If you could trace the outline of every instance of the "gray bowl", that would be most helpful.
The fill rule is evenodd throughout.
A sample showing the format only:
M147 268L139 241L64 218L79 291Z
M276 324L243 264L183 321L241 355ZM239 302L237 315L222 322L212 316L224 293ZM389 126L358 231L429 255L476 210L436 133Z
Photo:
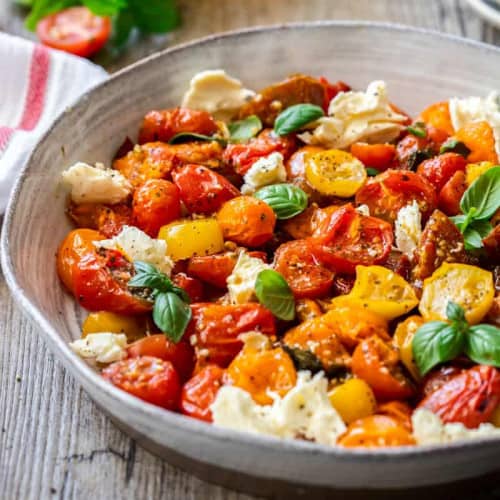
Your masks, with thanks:
M431 32L392 25L351 22L323 22L253 29L211 37L164 51L127 68L82 97L77 104L60 116L35 149L12 194L5 218L1 244L3 269L10 289L21 306L39 327L40 332L59 359L95 401L118 425L137 438L139 442L171 462L212 481L253 492L269 493L288 486L345 489L390 489L441 484L488 473L500 467L500 440L486 440L437 446L351 451L299 441L285 441L218 428L147 404L115 388L104 380L68 348L68 342L79 337L82 312L63 290L56 275L54 255L58 244L71 227L64 214L65 195L59 184L61 170L78 160L108 162L126 135L135 136L142 116L150 109L177 105L191 77L199 70L222 67L243 81L248 88L259 88L296 71L342 79L361 89L374 78L387 80L392 100L413 114L431 103L455 95L483 95L497 86L500 79L500 50L485 45Z

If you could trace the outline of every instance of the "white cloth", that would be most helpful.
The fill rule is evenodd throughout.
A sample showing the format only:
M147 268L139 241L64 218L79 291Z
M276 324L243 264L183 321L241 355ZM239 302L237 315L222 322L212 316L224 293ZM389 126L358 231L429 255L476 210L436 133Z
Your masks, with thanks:
M58 115L84 92L109 76L104 69L84 59L42 46L20 38L0 33L0 214L4 212L12 185L39 139Z

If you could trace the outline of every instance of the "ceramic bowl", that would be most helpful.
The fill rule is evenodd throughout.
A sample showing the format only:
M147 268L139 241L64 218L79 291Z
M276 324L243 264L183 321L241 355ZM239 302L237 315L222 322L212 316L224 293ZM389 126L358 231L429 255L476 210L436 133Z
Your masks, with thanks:
M210 37L158 53L120 72L88 93L59 117L37 146L14 189L5 218L1 244L3 269L13 295L35 323L49 346L75 379L113 420L145 446L177 465L213 481L249 491L267 494L287 486L352 489L389 489L441 484L490 472L500 466L500 440L477 441L441 446L352 451L293 440L281 440L222 429L147 404L115 388L103 379L69 349L68 342L79 337L82 312L62 287L56 275L54 256L57 246L71 226L64 213L65 194L60 186L60 172L78 160L108 163L126 135L135 137L142 116L150 109L177 105L192 76L200 70L220 68L241 79L247 87L257 89L297 72L345 80L354 87L363 88L373 79L383 79L388 83L391 99L412 114L431 103L453 96L484 95L500 82L500 50L475 42L406 27L354 22L321 22L259 28Z

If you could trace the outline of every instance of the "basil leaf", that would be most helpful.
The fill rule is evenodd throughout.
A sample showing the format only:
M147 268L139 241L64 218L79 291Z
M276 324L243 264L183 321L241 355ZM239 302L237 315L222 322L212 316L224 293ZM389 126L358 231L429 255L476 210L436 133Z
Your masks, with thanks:
M449 152L453 152L461 155L465 157L468 157L471 151L464 143L453 138L450 138L442 144L440 150L440 155Z
M135 25L144 33L164 33L172 30L179 26L180 22L180 16L174 0L128 0L129 8L134 18Z
M463 233L464 237L465 247L468 250L473 250L478 249L483 247L483 239L491 233L493 226L486 220L474 220L465 230Z
M306 193L298 187L293 184L276 184L264 187L257 191L254 196L267 203L274 211L278 219L288 219L295 216L304 211L308 203L308 198Z
M478 363L491 365L500 367L500 328L486 324L480 324L469 328L466 335L465 352L469 358Z
M173 285L171 291L179 296L182 300L188 304L191 303L191 298L189 295L183 288Z
M424 123L422 122L417 122L407 127L407 131L413 135L421 138L425 138L427 134L426 127Z
M263 128L262 123L259 117L255 115L251 115L245 119L228 124L228 128L230 135L230 142L245 142L258 134Z
M380 171L372 167L367 167L366 170L367 175L371 177L375 176L381 173L380 172Z
M323 366L321 362L317 356L309 350L303 349L297 347L289 346L286 344L282 344L282 347L292 359L295 367L298 371L303 370L307 370L315 373L319 371L324 370Z
M26 28L32 31L35 31L37 25L40 20L50 14L66 9L66 8L80 4L79 0L34 0L31 11L25 22Z
M410 170L415 171L420 163L432 157L432 153L429 150L426 149L422 150L418 150L414 151L408 156L407 163L407 168Z
M216 141L220 142L224 144L227 142L226 141L215 137L202 134L187 132L182 132L177 134L169 140L169 144L178 144L188 142L200 141L207 142Z
M134 28L134 21L133 16L130 10L127 8L120 11L117 15L113 17L113 26L112 35L110 40L110 44L115 50L119 50L125 47L127 43Z
M99 16L106 16L110 17L116 15L121 10L127 6L127 0L83 0L80 2L84 5L95 14Z
M315 121L324 115L323 109L317 105L307 104L297 104L287 108L278 115L275 121L274 128L275 133L280 136L286 135L297 130L310 123Z
M132 288L150 288L162 292L173 291L173 285L170 279L164 274L159 271L152 265L148 263L140 261L135 261L134 266L137 273L128 281L128 286Z
M273 270L268 269L260 272L257 277L255 284L255 293L260 303L272 312L277 318L289 321L294 319L295 315L295 302L293 294L288 284L281 274Z
M486 171L477 179L473 183L466 191L463 196L460 203L460 207L463 213L467 215L472 211L472 217L476 220L488 219L493 215L500 206L500 166L495 166Z
M433 321L425 324L417 330L413 339L412 347L414 358L421 375L425 375L428 372L435 366L446 361L453 359L463 351L465 340L465 336L460 330L445 322L439 321Z
M153 320L157 327L171 340L176 343L180 341L191 319L192 313L190 306L184 302L173 292L159 293L155 301L153 309Z
M447 318L451 321L455 321L461 323L466 322L465 313L462 307L458 304L452 301L448 301L446 308L446 314Z

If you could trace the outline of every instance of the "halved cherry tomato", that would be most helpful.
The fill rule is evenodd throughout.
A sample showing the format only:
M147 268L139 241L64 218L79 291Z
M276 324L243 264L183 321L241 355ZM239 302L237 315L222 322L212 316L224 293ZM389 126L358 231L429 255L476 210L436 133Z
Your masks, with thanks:
M368 205L371 215L385 220L390 222L394 222L400 209L416 200L424 218L427 218L437 205L436 193L434 187L425 179L413 172L396 170L388 170L370 179L356 194L355 200L358 205L364 204Z
M430 184L439 192L454 174L459 171L464 172L467 164L467 162L463 156L459 154L450 152L433 157L424 161L417 167L417 174L429 181Z
M324 77L320 77L318 80L323 86L325 90L325 97L323 105L323 109L326 115L328 111L329 104L332 99L340 92L348 92L351 88L347 84L342 81L338 81L332 84L328 79Z
M357 158L367 167L371 167L381 171L383 171L391 167L395 155L396 149L394 145L390 144L371 144L359 142L353 144L350 150L351 154Z
M276 250L275 257L275 270L282 274L297 298L318 298L326 295L330 291L333 281L334 273L322 265L318 257L317 252L313 244L308 240L295 240L283 244Z
M352 360L352 371L358 377L366 381L372 388L378 400L406 399L410 397L414 394L414 388L410 381L405 377L399 365L400 360L397 349L385 342L378 336L372 336L359 343L354 352Z
M292 183L299 187L307 193L311 201L317 201L321 199L319 194L310 186L306 179L305 168L305 159L306 155L323 151L323 148L315 146L306 145L301 147L292 154L285 164L287 175L287 181Z
M450 380L430 394L420 403L418 407L428 409L440 417L444 423L459 422L470 428L477 428L482 422L487 422L500 401L500 371L491 366L479 365L454 376Z
M119 388L149 403L171 410L177 409L180 397L181 387L178 374L172 363L152 356L140 356L142 357L130 358L116 362L105 368L102 372L103 377Z
M168 181L161 179L151 179L135 189L133 196L133 214L135 225L152 237L156 237L160 228L164 225L169 223L177 219L181 216L181 209L179 191L176 185Z
M191 377L195 363L195 359L194 350L188 342L183 340L177 343L172 342L162 333L145 337L136 341L127 347L127 351L129 358L136 358L144 356L149 356L171 362L180 377L181 381L185 381Z
M334 387L328 394L331 404L341 416L343 421L348 424L358 419L366 417L375 413L377 406L375 397L371 388L364 380L357 378L350 378L343 383Z
M457 364L447 365L438 367L427 374L422 381L421 388L421 392L423 399L447 383L453 378L464 371L464 367Z
M191 417L208 422L212 421L211 405L214 401L218 391L222 384L224 370L216 365L207 365L198 372L183 386L181 394L180 409L182 413Z
M218 210L223 203L239 195L240 191L223 176L201 165L187 165L171 173L172 177L180 192L180 196L189 213L204 214L209 214Z
M432 104L422 111L416 121L421 121L431 126L441 130L449 135L454 134L454 128L451 121L448 101L443 101Z
M359 214L350 203L336 210L315 229L312 239L317 249L321 252L319 259L325 265L340 273L353 274L357 265L370 265L384 262L390 253L393 241L393 232L390 224L378 218Z
M121 334L125 334L127 338L127 342L133 342L153 332L158 331L152 320L150 315L138 316L125 316L105 311L91 312L82 324L82 339L89 334L107 332Z
M410 432L412 431L412 424L411 419L412 409L407 403L400 401L391 401L382 404L378 406L377 410L377 414L391 417L397 421L405 428Z
M461 213L460 204L461 199L467 188L466 175L463 171L457 171L445 184L439 193L438 198L438 206L446 215L451 216Z
M111 31L111 22L109 17L103 17L95 15L86 7L71 7L47 16L38 22L36 30L38 36L44 45L83 57L88 57L97 52L105 45L109 38Z
M415 170L418 165L432 154L438 152L432 150L431 142L428 137L418 137L412 134L408 134L400 140L397 145L395 158L398 166L398 168L406 170Z
M189 276L185 273L180 272L172 275L171 279L175 285L183 289L187 293L191 300L191 302L199 302L203 300L204 294L204 290L203 283L199 279Z
M474 163L486 161L497 164L499 159L495 147L495 138L493 130L490 124L486 121L469 122L461 128L457 130L453 137L459 141L464 143L471 151L467 158L469 163Z
M195 349L199 360L210 363L214 363L223 367L227 366L240 350L244 343L238 338L240 334L256 330L265 335L272 336L276 333L275 319L272 313L259 304L253 303L238 305L223 305L208 303L199 303L191 305L193 317L188 329L186 336L190 338L193 334L196 340Z
M420 380L420 373L416 364L413 353L413 339L416 332L425 322L421 316L416 315L412 315L397 325L393 338L393 343L399 350L399 354L402 362L413 378L416 381Z

